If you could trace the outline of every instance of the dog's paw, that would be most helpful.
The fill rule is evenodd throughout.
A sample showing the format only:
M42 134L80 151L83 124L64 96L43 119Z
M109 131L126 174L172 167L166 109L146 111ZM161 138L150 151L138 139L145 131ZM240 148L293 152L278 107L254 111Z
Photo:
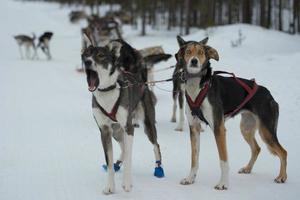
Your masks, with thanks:
M249 167L245 167L241 168L238 172L240 174L250 174L252 169Z
M189 185L194 183L195 179L190 177L189 177L182 179L180 182L181 185Z
M155 177L159 178L163 178L165 175L164 176L164 171L162 167L158 166L160 167L155 167L154 174Z
M124 183L123 182L122 187L125 192L130 192L131 191L133 186L132 185L131 183Z
M171 122L175 123L176 122L176 118L173 118L172 116L171 121Z
M115 188L114 185L109 185L105 187L102 192L104 192L102 193L106 195L113 194L115 192Z
M227 190L228 188L228 183L222 182L221 182L214 187L216 190Z
M176 131L182 132L183 130L183 128L181 127L176 127L175 130Z
M279 175L276 179L275 177L274 182L279 183L285 183L285 182L287 179L287 175L286 174L284 175Z

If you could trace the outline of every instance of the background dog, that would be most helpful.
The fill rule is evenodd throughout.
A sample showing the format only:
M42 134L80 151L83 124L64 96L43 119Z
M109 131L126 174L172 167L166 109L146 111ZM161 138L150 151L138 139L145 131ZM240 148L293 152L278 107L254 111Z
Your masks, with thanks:
M33 36L31 37L23 34L14 36L15 40L16 40L19 47L19 49L20 55L22 60L23 58L22 47L25 47L25 55L27 59L32 59L37 58L37 54L36 49L35 42L34 42L36 37L34 33L33 32ZM31 56L30 48L31 49L33 50L33 55Z
M52 56L51 56L49 43L53 35L53 33L51 32L45 32L39 37L39 41L37 47L40 47L47 57L48 60L52 59Z
M164 175L161 165L161 154L159 145L157 141L157 134L155 124L155 111L153 99L153 94L144 83L147 81L147 69L141 55L127 43L121 40L116 40L103 47L96 47L90 38L86 34L86 39L88 47L82 52L82 60L85 67L89 89L93 95L92 105L93 109L93 114L101 133L101 138L106 160L108 172L108 180L107 185L103 191L105 195L115 192L114 173L114 168L118 169L123 162L124 165L123 190L130 191L132 187L131 170L131 159L134 130L132 119L135 113L139 112L144 124L145 132L153 145L156 164L154 175L158 177L163 177ZM122 152L119 158L115 164L113 162L112 136L116 139L120 145Z
M224 77L217 75L213 75L209 60L212 59L219 60L218 52L210 46L206 45L207 39L199 42L193 41L186 42L178 35L177 40L180 45L180 49L176 55L178 65L183 67L186 77L185 91L188 104L186 113L190 128L190 132L192 151L192 159L191 170L189 176L181 181L181 184L193 184L197 173L198 167L200 137L199 135L201 128L200 122L208 124L214 133L219 154L221 170L221 177L219 182L214 189L223 190L228 188L228 176L229 170L226 143L226 130L224 125L226 117L232 117L238 113L231 114L244 100L247 96L247 93L234 77ZM260 151L260 148L257 143L254 134L258 128L260 135L272 154L277 155L280 159L280 170L279 175L275 178L275 182L280 183L284 183L287 178L286 168L287 162L287 152L280 144L277 137L277 127L279 112L279 106L266 87L258 85L257 90L253 97L240 109L242 116L240 127L243 137L249 145L251 149L251 157L249 163L238 172L241 173L250 173ZM238 78L240 81L248 87L255 87L255 81ZM197 103L203 91L207 91L198 106Z

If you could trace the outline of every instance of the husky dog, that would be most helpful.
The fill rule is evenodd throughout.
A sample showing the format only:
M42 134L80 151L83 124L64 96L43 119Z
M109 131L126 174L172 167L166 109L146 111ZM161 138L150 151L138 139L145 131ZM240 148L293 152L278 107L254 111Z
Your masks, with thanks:
M50 50L49 43L53 35L53 33L51 32L44 32L39 38L39 42L37 46L38 47L40 47L47 57L49 61L52 58L50 52Z
M153 93L149 90L148 86L144 84L147 80L147 70L141 55L127 43L122 40L116 40L112 41L107 45L103 47L96 47L89 36L85 35L88 47L82 51L82 61L84 65L87 77L88 88L92 95L92 101L93 115L101 133L101 138L107 166L108 176L108 181L103 193L108 195L115 192L114 172L120 168L120 165L124 163L123 189L128 192L132 187L131 169L132 145L134 132L134 128L132 122L133 115L138 112L142 114L142 119L144 123L144 130L150 141L154 147L154 153L156 161L156 165L154 175L157 177L163 177L164 175L161 165L161 154L159 145L157 141L157 134L155 124L155 111L153 99ZM122 153L116 163L113 162L113 154L112 137L117 140L120 145Z
M109 43L110 40L118 39L122 39L122 25L120 21L118 19L110 17L102 17L92 16L88 18L87 17L88 22L88 26L84 29L91 33L90 34L91 38L94 40L98 47L99 46L104 46ZM83 35L82 38L84 38Z
M174 129L177 131L183 131L184 117L184 91L185 91L184 87L184 83L182 75L182 69L179 65L175 65L175 68L173 74L173 90L172 94L173 100L173 108L171 122L175 122L177 121L176 117L177 107L177 100L179 104L179 119L177 125L178 126Z
M34 42L36 37L34 33L32 37L25 35L18 35L14 36L15 40L16 40L19 47L19 50L20 54L22 60L23 59L22 46L26 47L25 48L25 54L27 59L31 59L38 58L36 49L35 42ZM32 48L33 52L33 56L31 58L30 53L30 48Z
M83 19L86 19L87 18L87 14L83 11L71 11L69 14L69 19L71 23L76 23Z
M228 180L229 170L226 143L226 138L225 119L230 118L241 112L242 114L240 129L244 138L251 148L251 157L249 163L244 167L240 169L239 173L250 173L257 158L260 150L255 138L255 133L258 128L260 135L273 155L277 155L280 159L280 170L279 175L273 180L277 183L284 183L287 178L286 168L287 164L287 151L281 146L277 137L277 128L279 113L279 106L272 96L268 89L263 86L255 84L255 81L236 77L225 77L218 74L223 73L230 74L226 72L216 72L212 73L212 69L210 66L210 59L219 60L219 56L217 50L207 45L207 38L199 42L193 41L186 42L178 35L177 40L180 45L180 49L176 55L177 63L186 74L185 93L187 105L186 108L186 113L190 128L190 132L192 152L191 158L192 158L191 170L188 176L181 181L181 184L191 184L194 182L198 168L201 123L207 124L213 130L219 154L221 171L221 177L219 182L214 189L223 190L228 189Z

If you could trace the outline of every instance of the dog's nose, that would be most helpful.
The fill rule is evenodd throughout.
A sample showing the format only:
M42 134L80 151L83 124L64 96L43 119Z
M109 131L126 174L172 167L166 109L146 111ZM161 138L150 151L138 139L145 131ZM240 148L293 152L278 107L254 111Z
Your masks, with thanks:
M194 58L191 60L191 64L193 65L197 65L198 64L198 60Z
M85 68L86 67L90 67L92 65L92 61L91 60L88 60L84 61Z

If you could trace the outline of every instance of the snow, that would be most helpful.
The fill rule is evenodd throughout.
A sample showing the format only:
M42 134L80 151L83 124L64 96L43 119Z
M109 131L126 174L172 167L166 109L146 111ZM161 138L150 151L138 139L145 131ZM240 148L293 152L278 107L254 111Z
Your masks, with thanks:
M208 31L200 30L195 31L184 39L202 40L208 32L210 37L209 44L219 51L220 61L211 63L214 69L231 71L240 76L248 78L256 78L257 82L268 87L280 105L280 115L278 131L279 140L288 152L288 181L284 184L275 184L273 180L279 171L279 159L270 154L259 137L257 137L262 150L251 175L241 175L236 172L249 161L251 151L239 132L239 116L226 122L230 172L230 187L228 191L217 191L213 189L220 176L219 162L213 134L207 127L201 135L200 158L199 172L195 184L188 186L181 186L178 182L188 174L190 167L190 145L187 125L182 133L174 131L176 124L170 123L172 107L171 93L159 89L158 87L171 91L172 85L168 83L159 84L155 89L158 100L156 109L158 134L166 177L160 180L153 176L154 164L153 148L143 132L143 128L136 129L133 150L133 191L129 193L124 192L121 187L122 171L116 174L116 194L108 196L102 194L106 179L106 174L101 167L105 160L100 140L100 134L92 116L91 95L88 91L85 75L76 72L75 67L80 67L80 26L70 24L67 18L70 8L61 8L58 4L30 3L2 0L0 10L1 37L0 71L0 200L33 200L130 199L272 199L295 199L299 196L300 178L299 146L300 138L298 131L300 100L300 44L300 37L252 26L239 24L214 28ZM39 50L40 60L20 60L17 44L11 36L22 33L29 34L33 31L38 35L47 30L54 31L54 37L50 44L54 60L48 61ZM126 40L136 48L140 48L156 45L162 45L166 52L174 54L178 49L175 37L177 32L150 30L147 37L139 37L139 31L125 26L123 30ZM246 38L241 47L232 48L229 41L237 39L239 29ZM173 72L169 70L155 73L156 80L169 78ZM170 61L160 64L156 69L162 69L176 63L173 57ZM120 149L115 145L115 159Z

